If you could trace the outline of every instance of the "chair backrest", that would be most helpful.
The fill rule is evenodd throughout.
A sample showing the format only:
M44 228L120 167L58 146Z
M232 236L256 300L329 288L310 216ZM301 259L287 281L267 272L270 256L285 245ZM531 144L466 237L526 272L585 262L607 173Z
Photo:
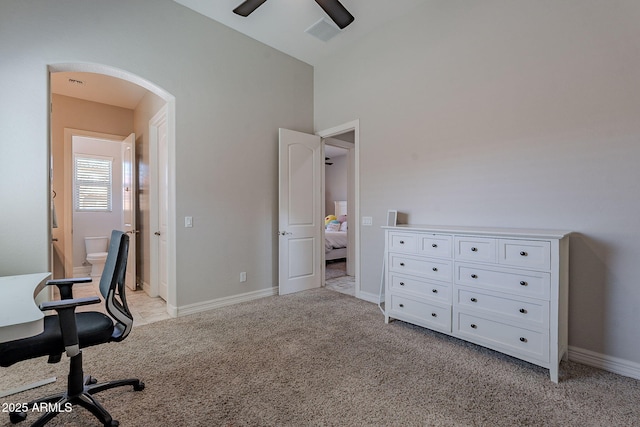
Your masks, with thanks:
M117 341L123 340L129 333L133 325L133 317L127 305L125 291L125 276L127 263L129 243L129 236L121 231L113 230L111 236L108 253L100 283L99 289L105 301L107 312L116 320L112 340Z

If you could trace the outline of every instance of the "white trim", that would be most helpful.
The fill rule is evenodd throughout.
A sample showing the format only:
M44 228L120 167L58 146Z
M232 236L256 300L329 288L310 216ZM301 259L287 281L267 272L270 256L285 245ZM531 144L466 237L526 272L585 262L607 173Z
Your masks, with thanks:
M168 109L166 103L149 121L148 127L149 131L148 140L149 144L150 170L150 184L149 206L151 206L149 213L149 225L148 230L150 241L149 240L150 254L150 284L146 290L151 297L155 297L159 295L159 255L158 244L151 234L159 229L159 216L157 207L159 204L159 193L158 178L159 170L158 159L159 155L158 148L158 127L164 122L166 122L168 132ZM168 240L167 246L168 248L170 243ZM167 154L167 160L169 163L169 158ZM167 188L167 194L170 192Z
M353 214L349 213L350 218L356 218L349 221L349 226L355 225L355 252L354 256L355 266L355 297L368 301L369 295L361 295L361 287L360 280L361 276L360 269L360 226L358 218L360 217L360 167L359 163L360 155L359 153L360 149L359 135L360 131L359 126L359 120L357 119L338 126L316 132L316 134L322 138L328 138L348 132L354 131L354 145L353 149L354 153L354 169L353 176L354 188L353 203L348 200L348 208L350 213L353 208ZM324 180L323 182L323 192L324 190ZM325 249L322 249L323 254Z
M195 303L178 307L172 307L178 317L185 316L227 306L233 305L266 297L278 295L278 286L276 286L271 288L230 296L202 302ZM168 310L170 315L172 313Z
M373 303L377 305L380 301L380 298L378 294L376 294L368 292L360 291L358 298L368 302Z
M569 360L597 368L620 375L637 379L640 379L640 364L638 363L598 353L588 350L571 346L569 346Z

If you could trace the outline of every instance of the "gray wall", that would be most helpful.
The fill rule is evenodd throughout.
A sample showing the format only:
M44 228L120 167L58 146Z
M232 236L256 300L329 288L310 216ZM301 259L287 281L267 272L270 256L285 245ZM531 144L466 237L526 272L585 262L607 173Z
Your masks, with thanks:
M533 1L493 0L430 0L411 14L384 27L315 67L315 129L324 129L355 119L360 119L361 216L374 216L374 227L361 227L361 274L363 291L377 293L383 246L382 230L387 208L409 213L409 222L417 223L569 229L577 233L571 240L569 345L640 364L640 280L640 166L640 49L640 1L547 0Z
M277 281L277 127L313 132L313 71L310 66L229 29L169 0L139 0L112 2L93 0L70 0L63 2L24 0L3 0L0 6L0 112L0 181L1 219L0 274L16 274L47 270L49 265L48 182L49 138L49 107L48 64L79 62L102 64L121 69L150 81L176 97L176 184L177 202L176 237L177 305L181 306L272 287ZM194 227L185 230L183 218L187 215L193 216ZM248 282L239 284L239 271L247 271Z

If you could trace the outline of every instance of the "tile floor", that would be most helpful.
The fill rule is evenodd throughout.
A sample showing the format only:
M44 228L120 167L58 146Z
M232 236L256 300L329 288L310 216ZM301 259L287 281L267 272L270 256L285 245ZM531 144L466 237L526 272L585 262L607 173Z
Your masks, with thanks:
M328 289L352 296L355 296L355 280L354 276L348 276L347 275L331 279L325 281L325 287Z

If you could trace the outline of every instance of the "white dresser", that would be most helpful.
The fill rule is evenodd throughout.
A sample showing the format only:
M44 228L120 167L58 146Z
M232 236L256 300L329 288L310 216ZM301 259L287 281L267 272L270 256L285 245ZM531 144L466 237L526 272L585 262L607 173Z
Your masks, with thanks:
M469 341L549 369L551 380L557 383L560 359L567 357L568 336L568 265L569 231L551 230L402 225L393 227L385 227L386 286L385 291L385 321L395 318Z

